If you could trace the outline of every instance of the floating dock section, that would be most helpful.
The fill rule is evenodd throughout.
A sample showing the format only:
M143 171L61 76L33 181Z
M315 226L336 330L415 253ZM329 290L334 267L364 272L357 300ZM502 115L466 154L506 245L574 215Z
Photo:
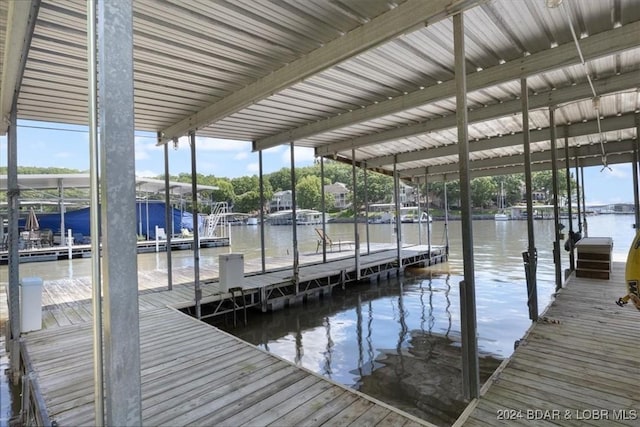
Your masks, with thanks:
M56 245L47 247L38 247L19 251L19 263L30 262L54 261L75 258L87 258L91 257L91 245L83 244L68 246L60 246ZM145 240L137 242L138 253L158 252L162 252L166 251L167 245L167 240ZM229 239L226 237L203 237L199 239L201 248L207 248L225 246L229 246ZM193 250L193 238L172 238L171 245L172 250ZM0 265L8 265L8 251L4 250L0 252Z
M473 402L456 422L456 426L517 425L586 425L637 426L640 419L640 395L638 389L640 378L638 331L640 312L630 304L626 307L618 307L614 302L626 292L624 277L624 263L613 262L610 280L571 277L545 312L520 341L512 356L498 369L482 389L481 397Z

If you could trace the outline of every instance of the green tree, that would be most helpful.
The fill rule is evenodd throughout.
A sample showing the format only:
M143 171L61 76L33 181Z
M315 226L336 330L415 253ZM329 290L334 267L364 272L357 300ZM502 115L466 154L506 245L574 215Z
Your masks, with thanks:
M233 186L229 180L225 178L217 178L213 184L219 188L212 191L213 202L226 202L231 205L234 203L236 195L234 191Z
M258 191L251 190L241 195L237 196L236 200L234 204L234 211L248 213L258 211L260 206L260 196Z
M244 176L230 179L230 181L233 186L235 194L238 196L246 193L250 191L259 191L259 180L258 176L255 175L251 176Z
M533 190L546 193L547 197L546 202L551 204L553 197L553 179L552 170L533 173L532 176L532 180ZM567 192L566 175L564 170L559 170L557 175L558 195L559 198L566 198ZM575 181L571 183L572 189L575 189L576 185Z
M481 177L471 180L470 185L472 206L482 208L488 207L491 204L496 193L496 185L493 179L489 177Z
M320 209L321 201L321 182L319 177L311 175L309 175L302 178L296 186L296 201L298 206L303 209Z
M292 189L291 182L291 175L290 168L282 168L280 170L267 175L266 176L270 182L271 186L274 191L284 191Z
M455 181L450 181L446 182L447 200L449 208L453 206L460 206L460 188L459 181ZM438 207L444 208L444 202L445 198L444 192L445 182L435 182L430 184L430 191L433 197L440 199L440 206Z

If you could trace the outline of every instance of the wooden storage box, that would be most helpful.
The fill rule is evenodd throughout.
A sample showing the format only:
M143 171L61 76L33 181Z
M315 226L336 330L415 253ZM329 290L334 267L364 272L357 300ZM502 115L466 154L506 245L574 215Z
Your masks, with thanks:
M612 238L606 237L589 237L582 239L576 243L577 256L576 277L602 279L609 280L611 272L611 256L613 244Z

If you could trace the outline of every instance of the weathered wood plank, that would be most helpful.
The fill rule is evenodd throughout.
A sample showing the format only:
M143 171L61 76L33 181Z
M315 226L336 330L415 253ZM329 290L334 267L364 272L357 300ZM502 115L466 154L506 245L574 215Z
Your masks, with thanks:
M466 421L464 425L480 425L493 421L486 415L501 406L519 409L557 410L561 412L562 419L533 420L537 423L545 421L561 425L633 425L637 420L614 419L617 411L640 408L640 397L634 391L640 381L640 363L637 359L637 312L615 306L614 301L625 291L614 283L623 283L624 273L624 263L614 263L610 280L597 280L572 277L521 343L506 366L493 381Z
M270 355L219 330L165 306L193 300L192 278L182 270L184 284L176 284L171 292L164 290L157 273L140 275L139 290L143 423L153 425L232 423L252 425L258 413L262 424L286 425L311 424L371 425L392 420L398 425L422 425L400 411L394 411ZM39 383L53 419L61 425L93 425L93 373L90 281L87 277L45 282L46 298L52 305L44 309L46 329L25 335L26 345L34 363ZM291 276L291 259L283 259L274 264L281 270L247 278L247 283L257 283L261 286L287 283ZM336 265L322 264L307 266L300 271L309 276L326 277L342 270L353 271L353 258L335 260ZM203 285L205 298L220 298L216 282ZM375 254L379 259L396 257L394 250Z

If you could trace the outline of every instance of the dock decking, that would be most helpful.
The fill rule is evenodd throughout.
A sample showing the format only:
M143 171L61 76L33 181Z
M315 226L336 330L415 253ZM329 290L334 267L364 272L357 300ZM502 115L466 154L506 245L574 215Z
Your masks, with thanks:
M332 382L248 344L228 334L173 309L167 307L140 312L142 407L143 424L148 425L250 425L254 426L317 425L418 426L429 424L364 395ZM49 417L60 425L94 425L91 325L86 323L30 333L25 336L27 349L36 373L40 391L47 405Z
M284 304L286 300L298 298L307 294L316 294L324 287L338 285L341 278L347 281L356 280L354 260L350 252L339 252L327 253L328 263L322 263L322 254L304 256L307 263L300 266L299 281L301 283L299 295L278 291L291 286L293 272L291 267L283 267L287 264L282 261L281 266L261 274L256 269L260 267L256 264L251 265L246 273L242 287L245 291L248 299L255 295L254 300L258 301L263 290L267 299L277 306ZM45 280L43 290L43 328L50 328L91 321L91 284L89 276L70 279ZM185 308L195 305L194 296L193 277L185 274L174 274L174 284L171 292L166 289L167 278L166 271L156 271L139 274L139 306L141 311L169 306L177 308ZM380 249L360 258L360 278L374 278L394 269L397 258L397 251L390 249ZM212 304L231 297L229 292L221 292L218 280L218 270L215 268L201 269L201 286L203 295L202 304ZM405 263L425 262L424 258L428 252L428 246L404 247L402 252ZM445 257L443 250L439 247L431 247L433 257Z
M571 277L542 316L529 330L513 354L492 377L483 388L481 398L471 404L455 425L474 426L499 425L638 425L640 414L640 395L638 389L640 382L640 347L638 343L638 325L640 321L640 312L630 305L623 308L616 306L615 301L626 292L624 277L624 263L613 263L611 279L605 280Z
M193 306L193 283L174 284L172 291L165 290L166 277L159 281L158 274L139 277L141 372L143 421L144 425L315 425L418 426L431 424L268 353L179 311L175 307ZM32 412L39 414L33 420L55 421L59 425L94 425L91 286L89 277L60 280L45 280L43 298L43 329L22 335L22 348ZM300 267L300 294L317 291L310 284L316 282L326 290L337 284L332 281L337 277L344 281L366 278L374 279L397 269L397 250L381 250L362 257L357 273L353 257L334 252L327 263L318 263L321 255L308 256L309 263ZM281 268L262 274L247 274L242 286L250 292L292 285L292 268ZM402 249L403 264L430 263L447 259L443 251L435 246L430 256L427 247L416 246ZM217 281L212 277L203 280L203 303L227 298L229 293L221 292ZM282 293L281 298L300 298Z

